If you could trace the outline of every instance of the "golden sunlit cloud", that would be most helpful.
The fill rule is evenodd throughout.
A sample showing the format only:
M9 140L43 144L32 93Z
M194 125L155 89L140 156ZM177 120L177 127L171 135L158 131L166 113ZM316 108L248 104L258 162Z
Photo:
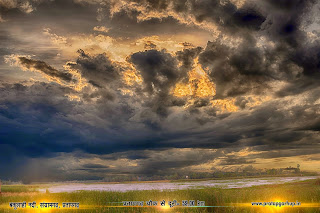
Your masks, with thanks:
M214 106L220 108L222 112L234 112L238 111L238 107L235 104L235 99L233 98L230 98L226 99L223 100L221 99L213 100L211 102L213 107Z
M59 45L59 44L64 45L67 43L67 38L62 36L56 35L58 34L51 33L51 29L49 28L44 28L43 30L43 34L49 36L51 40L52 43Z
M95 26L93 29L95 31L108 33L107 32L110 30L104 26Z
M203 70L201 65L198 63L198 59L194 59L196 60L194 62L195 66L188 74L188 82L186 83L181 82L177 84L173 90L173 94L178 97L183 97L187 96L192 97L213 97L216 93L215 86L213 82L211 82L208 76L204 70Z
M263 152L261 151L257 151L251 150L253 149L248 147L246 148L239 150L241 151L236 152L234 151L230 153L228 153L225 155L232 156L238 156L243 157L254 154L259 154Z
M174 38L161 38L158 36L152 36L148 37L144 37L135 41L135 45L138 46L144 46L145 49L147 45L148 46L153 46L152 50L153 49L165 49L168 51L166 52L174 53L178 51L183 50L185 46L180 41L180 43Z
M126 63L127 67L127 68L122 74L123 80L127 85L131 86L135 84L135 83L140 84L142 83L142 78L140 74L137 71L134 66L129 63Z
M191 43L200 46L205 46L207 37L204 35L187 35L183 34L156 36L149 36L128 40L116 39L104 34L77 34L62 36L51 32L51 28L43 28L43 34L49 38L53 46L60 49L60 56L72 59L78 57L77 50L82 49L87 53L92 55L106 53L113 61L122 62L126 62L126 58L133 53L146 50L151 48L160 50L164 49L171 54L175 54L175 52L183 50L186 47L185 42L190 43L194 41L196 43ZM103 26L97 26L92 29L99 33L99 32L106 33L109 29Z
M84 87L88 86L87 80L82 78L82 77L78 70L74 69L73 69L69 66L72 64L74 64L74 62L70 61L64 65L64 69L68 71L76 80L76 83L73 83L69 86L71 87L76 91L78 92L82 90Z
M247 1L248 0L230 0L230 2L232 2L237 8L241 8Z
M246 105L248 107L253 107L258 106L265 102L269 101L273 98L270 96L256 96L252 95L250 96L244 96L247 98L248 102Z
M206 71L204 71L201 65L198 61L198 57L194 61L195 66L188 74L188 83L178 82L173 90L173 94L178 97L187 97L191 99L198 98L212 98L216 95L216 91L215 84L209 78ZM235 98L230 98L226 99L211 100L212 106L219 108L221 112L234 112L238 111L238 107L235 104Z

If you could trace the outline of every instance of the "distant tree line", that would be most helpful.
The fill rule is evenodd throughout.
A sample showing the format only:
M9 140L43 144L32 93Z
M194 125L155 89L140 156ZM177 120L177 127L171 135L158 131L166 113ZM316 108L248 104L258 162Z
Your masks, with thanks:
M236 171L228 172L224 171L206 172L193 172L185 173L187 172L181 173L177 172L172 174L166 175L114 175L106 176L102 181L111 182L135 181L144 181L167 180L171 180L194 179L200 179L223 178L235 178L239 177L268 176L279 176L281 175L286 176L291 175L289 176L296 175L318 175L315 173L307 172L303 172L300 170L300 166L298 163L297 167L276 168L267 169L261 170L263 169L257 169L250 165L240 170Z

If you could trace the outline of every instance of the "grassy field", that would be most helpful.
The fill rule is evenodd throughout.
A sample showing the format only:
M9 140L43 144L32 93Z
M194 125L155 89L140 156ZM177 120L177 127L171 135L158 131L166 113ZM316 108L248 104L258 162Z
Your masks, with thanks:
M158 191L154 190L142 191L115 192L99 191L83 191L68 193L40 193L36 190L42 185L6 185L2 186L2 194L0 198L0 212L30 212L320 212L320 179L277 185L267 185L236 189L222 189L216 188L194 189L171 191ZM205 201L205 206L228 206L226 207L179 207L167 208L155 207L123 207L121 201L143 201L145 202L151 199L153 201L160 201L165 200L166 202L176 200L181 204L182 200L194 200ZM40 202L58 202L62 207L62 202L80 202L80 208L75 210L57 209L58 210L46 209L28 209L24 210L20 209L14 210L8 206L10 202L24 202L22 201L31 202L36 201L38 206ZM301 202L302 207L252 207L250 202L258 202L256 201L265 202L274 201L293 202L297 201ZM117 207L107 207L109 206L119 206Z
M5 193L14 193L31 192L37 192L39 188L39 186L37 185L2 185L1 187L1 191Z

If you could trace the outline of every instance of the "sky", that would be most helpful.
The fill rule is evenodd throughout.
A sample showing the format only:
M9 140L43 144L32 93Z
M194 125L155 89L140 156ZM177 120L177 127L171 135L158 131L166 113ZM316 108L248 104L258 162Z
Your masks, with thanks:
M95 180L111 175L163 175L192 172L241 171L252 166L257 169L283 168L300 164L302 170L320 172L320 80L320 3L314 0L86 0L0 0L0 179L44 181Z

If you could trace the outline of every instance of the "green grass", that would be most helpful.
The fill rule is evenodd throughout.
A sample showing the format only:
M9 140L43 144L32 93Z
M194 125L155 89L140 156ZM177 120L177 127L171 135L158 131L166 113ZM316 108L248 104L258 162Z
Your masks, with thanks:
M9 192L13 193L30 192L37 192L39 188L39 186L35 185L2 185L1 188L1 192Z
M268 185L237 189L220 189L216 188L192 189L173 191L156 191L158 190L142 191L114 192L100 191L83 191L68 193L29 193L21 193L21 195L15 193L13 196L0 196L0 207L9 206L9 202L20 202L24 201L29 202L36 201L38 205L41 201L59 202L60 206L64 202L80 202L80 207L91 206L102 206L89 209L70 210L69 212L164 212L155 208L114 208L106 207L107 202L136 201L147 201L150 199L154 201L159 201L163 200L170 201L176 199L180 204L182 200L198 200L205 201L206 206L219 206L234 205L231 203L249 203L259 201L264 202L275 201L279 200L293 202L298 201L302 203L320 203L320 188L319 179L276 185ZM268 212L271 210L266 207L252 207L236 207L214 208L184 208L174 207L167 212L263 212ZM320 212L320 208L310 208L288 207L280 212ZM26 186L16 186L15 190L26 190ZM24 211L3 209L4 212L22 212ZM36 189L36 186L31 186L30 191ZM61 210L51 211L54 212L67 212ZM118 205L122 205L120 202Z
M315 180L315 184L318 185L320 185L320 178L319 178Z

